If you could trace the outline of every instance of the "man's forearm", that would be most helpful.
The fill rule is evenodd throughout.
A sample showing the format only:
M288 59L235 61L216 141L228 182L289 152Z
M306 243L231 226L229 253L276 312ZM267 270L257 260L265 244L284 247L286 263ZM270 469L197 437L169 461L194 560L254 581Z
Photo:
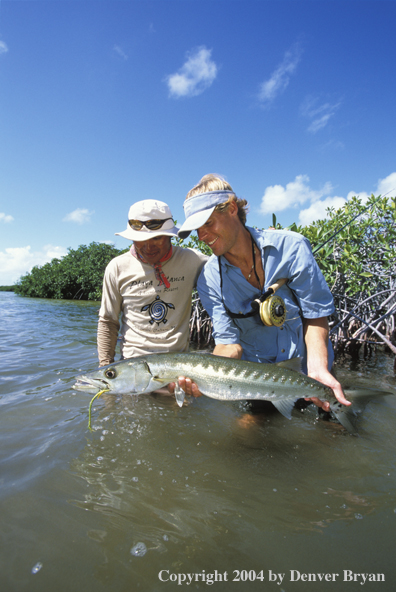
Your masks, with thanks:
M303 319L304 333L304 337L307 350L307 363L308 375L314 377L314 375L324 369L328 370L328 351L329 329L327 317L321 317L323 318L309 319Z
M339 402L345 405L351 405L346 399L341 385L331 373L328 368L328 349L329 331L328 322L326 317L315 319L304 319L303 323L304 327L304 336L307 349L307 366L308 376L315 379L331 388ZM329 411L330 406L328 401L322 402L313 397L313 402L326 411Z
M114 361L115 352L117 341L119 326L119 324L112 321L106 321L102 319L99 319L97 333L97 343L99 362L100 367L110 364Z
M229 357L235 359L241 359L243 351L241 344L217 344L214 349L213 352L214 355Z

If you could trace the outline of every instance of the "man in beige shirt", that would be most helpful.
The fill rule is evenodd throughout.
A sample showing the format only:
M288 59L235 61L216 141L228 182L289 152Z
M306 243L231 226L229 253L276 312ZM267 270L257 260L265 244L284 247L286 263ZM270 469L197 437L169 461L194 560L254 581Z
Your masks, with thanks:
M191 310L191 294L207 257L198 251L171 245L171 237L177 235L178 230L175 226L169 206L165 203L157 200L143 200L132 205L129 211L127 230L117 234L133 242L130 250L110 261L105 271L97 336L99 363L101 367L114 362L115 352L119 330L121 339L120 349L122 359L156 352L187 351L189 344L189 322Z

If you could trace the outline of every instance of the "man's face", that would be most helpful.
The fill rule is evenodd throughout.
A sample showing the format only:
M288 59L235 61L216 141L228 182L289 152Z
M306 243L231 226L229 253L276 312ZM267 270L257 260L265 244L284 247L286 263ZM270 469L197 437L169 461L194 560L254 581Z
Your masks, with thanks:
M168 236L160 236L144 241L134 241L134 245L137 253L148 263L152 265L157 264L169 251L171 244L171 238Z
M236 234L236 224L240 225L239 220L235 215L233 215L230 208L223 212L214 211L209 218L206 223L197 230L198 238L209 246L217 257L226 254L234 246Z

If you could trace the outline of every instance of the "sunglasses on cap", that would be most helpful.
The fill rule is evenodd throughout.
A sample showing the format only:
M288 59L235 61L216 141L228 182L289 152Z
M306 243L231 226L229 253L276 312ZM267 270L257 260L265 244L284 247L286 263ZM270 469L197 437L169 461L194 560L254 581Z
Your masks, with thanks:
M172 220L171 216L170 218L163 219L159 219L144 221L145 222L138 220L129 220L129 225L132 229L137 231L141 230L144 226L149 230L156 230L161 229L165 222L169 220Z

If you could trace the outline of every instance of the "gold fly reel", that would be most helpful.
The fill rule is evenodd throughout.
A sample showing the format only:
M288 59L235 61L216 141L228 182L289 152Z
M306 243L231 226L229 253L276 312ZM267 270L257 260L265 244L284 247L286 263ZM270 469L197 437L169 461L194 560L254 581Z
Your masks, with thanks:
M260 318L264 325L269 326L273 326L280 327L284 324L286 317L286 309L285 304L282 298L278 296L273 295L260 304Z

